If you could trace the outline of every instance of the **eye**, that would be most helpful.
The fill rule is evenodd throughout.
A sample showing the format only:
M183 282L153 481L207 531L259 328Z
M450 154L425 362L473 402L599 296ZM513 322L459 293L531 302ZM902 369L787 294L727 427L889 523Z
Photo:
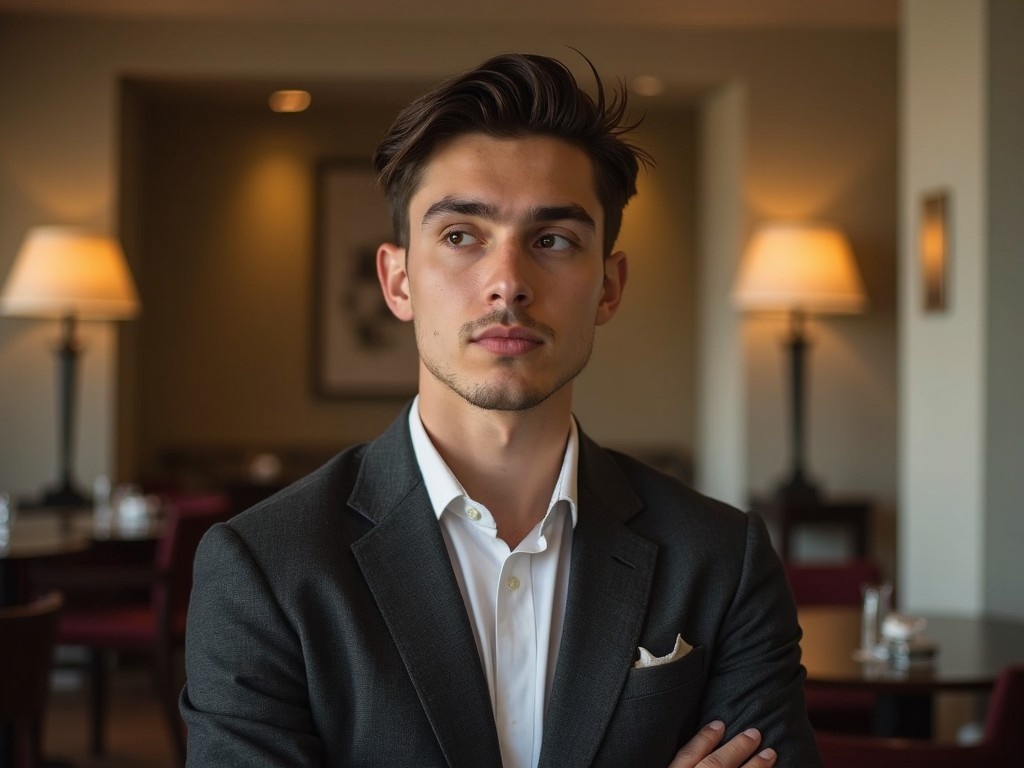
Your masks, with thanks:
M542 249L556 251L567 251L577 246L570 238L563 235L552 233L547 233L540 236L536 242L536 246Z
M454 230L444 233L443 240L447 245L455 247L463 247L477 244L480 241L474 236L467 232L459 230Z

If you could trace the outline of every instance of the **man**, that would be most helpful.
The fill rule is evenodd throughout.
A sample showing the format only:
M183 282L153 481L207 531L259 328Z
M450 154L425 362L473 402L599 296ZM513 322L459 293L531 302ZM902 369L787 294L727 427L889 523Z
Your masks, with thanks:
M625 95L607 101L599 78L596 102L583 93L562 63L539 56L501 56L443 84L405 109L374 157L394 220L396 242L379 247L378 272L385 300L395 316L414 325L420 360L419 395L384 436L341 454L308 478L207 534L198 554L187 644L188 683L181 697L192 766L610 766L819 766L804 707L795 609L761 521L708 499L629 458L596 447L571 417L572 381L588 362L596 328L615 316L627 277L626 256L613 247L644 153L622 141Z

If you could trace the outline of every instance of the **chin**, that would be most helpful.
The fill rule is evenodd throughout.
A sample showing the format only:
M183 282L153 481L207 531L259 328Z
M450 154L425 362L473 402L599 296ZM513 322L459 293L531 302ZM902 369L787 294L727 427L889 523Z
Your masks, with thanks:
M549 391L533 391L503 387L477 386L468 391L458 392L467 402L479 408L486 410L513 412L528 411L538 406L548 399L553 393Z

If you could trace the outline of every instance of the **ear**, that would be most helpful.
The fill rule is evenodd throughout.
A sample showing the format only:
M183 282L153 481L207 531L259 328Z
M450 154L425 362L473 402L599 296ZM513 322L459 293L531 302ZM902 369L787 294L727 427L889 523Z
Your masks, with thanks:
M383 243L377 250L377 272L384 298L390 310L398 319L406 322L413 319L413 311L406 268L406 249L391 243Z
M628 266L626 254L620 251L612 254L604 259L604 278L601 298L597 308L595 324L602 325L610 320L618 310L628 275Z

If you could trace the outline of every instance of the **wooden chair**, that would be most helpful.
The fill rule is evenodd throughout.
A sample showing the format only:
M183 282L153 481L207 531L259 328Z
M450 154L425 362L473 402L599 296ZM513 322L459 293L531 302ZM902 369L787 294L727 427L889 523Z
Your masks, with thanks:
M105 753L106 677L109 651L144 651L149 653L154 663L154 683L166 719L177 758L182 766L185 761L185 735L177 704L178 691L175 681L175 662L178 650L183 646L188 603L192 584L192 564L200 540L211 525L228 518L230 500L223 493L173 499L165 506L165 527L155 552L150 599L146 605L132 601L65 611L59 623L57 643L90 648L91 686L91 751L96 757Z
M875 562L868 560L854 560L837 562L819 563L787 562L784 566L797 606L837 605L859 606L862 600L861 587L865 584L878 584L881 580L881 570ZM865 692L837 690L807 686L805 693L809 718L814 728L832 731L865 734L870 733L874 719L875 695Z
M885 739L821 732L816 734L825 768L860 768L865 765L874 768L975 768L981 766L999 766L1003 768L1024 768L1024 665L1008 667L1000 674L989 702L983 741L978 745L966 747L908 739Z
M63 598L58 592L52 592L25 606L0 608L0 721L12 725L15 751L24 757L23 764L33 768L41 764L42 740L42 726L49 693L58 614L63 604Z

